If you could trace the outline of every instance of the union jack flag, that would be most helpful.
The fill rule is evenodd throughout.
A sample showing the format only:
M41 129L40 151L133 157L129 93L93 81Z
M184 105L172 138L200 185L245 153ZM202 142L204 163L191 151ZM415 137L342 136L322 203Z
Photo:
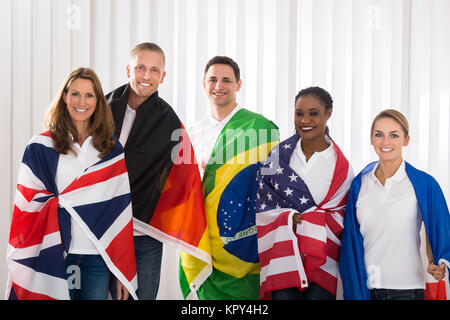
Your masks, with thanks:
M297 133L274 148L261 169L258 181L259 187L256 204L256 217L258 241L258 248L261 270L260 278L261 288L261 299L267 299L271 297L271 291L293 287L297 287L301 290L305 289L311 280L336 295L340 241L343 228L344 213L348 192L353 176L349 163L337 145L333 142L337 160L330 188L324 200L320 203L316 204L306 184L289 165L289 161L295 146L300 138ZM301 223L297 225L294 233L292 218L295 212L301 213Z
M111 271L126 287L132 296L136 299L137 282L129 182L122 147L117 141L110 155L88 168L63 191L58 193L55 178L59 155L53 148L53 141L48 131L32 138L26 147L19 172L8 247L7 258L9 273L8 278L7 299L70 299L64 260L65 252L69 249L71 216L93 243Z

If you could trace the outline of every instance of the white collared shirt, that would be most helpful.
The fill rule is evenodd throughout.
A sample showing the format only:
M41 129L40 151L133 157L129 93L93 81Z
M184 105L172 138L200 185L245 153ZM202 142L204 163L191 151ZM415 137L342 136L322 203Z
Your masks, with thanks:
M90 135L84 142L81 147L77 142L72 145L78 155L74 155L72 151L65 154L60 154L56 172L55 181L59 193L63 192L70 184L73 181L84 173L85 169L100 161L99 152L93 145ZM99 254L99 253L95 246L78 225L76 221L71 216L71 236L72 238L68 252L72 254Z
M131 108L128 104L127 105L124 117L122 124L119 140L119 141L124 148L126 144L133 125L136 117L136 110ZM145 236L145 234L133 228L133 235L136 236Z
M239 111L242 107L238 104L228 116L221 121L214 119L210 113L205 119L191 127L188 131L188 133L192 143L197 161L199 166L201 177L203 177L204 171L207 164L210 158L216 142L222 130L233 116Z
M405 160L400 166L392 177L386 180L384 187L376 177L374 173L378 165L369 173L362 177L361 187L356 205L357 211L357 218L359 223L364 245L364 256L368 280L368 288L399 289L408 289L425 288L424 277L420 249L420 231L422 220L421 214L412 184L405 171Z
M299 140L294 149L289 162L289 166L300 176L307 186L316 204L320 204L325 198L328 193L332 180L337 159L337 157L333 147L333 142L326 136L327 143L330 144L328 148L323 151L314 153L307 162L301 146L301 137Z
M136 116L136 110L132 109L127 103L127 107L126 110L122 124L119 140L119 141L124 148L130 132L132 127Z

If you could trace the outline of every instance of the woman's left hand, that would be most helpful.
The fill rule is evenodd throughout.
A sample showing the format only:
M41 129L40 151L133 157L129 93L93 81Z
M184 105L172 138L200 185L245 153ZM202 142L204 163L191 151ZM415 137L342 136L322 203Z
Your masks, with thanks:
M429 262L428 269L427 267L427 272L433 276L436 280L440 280L444 279L446 270L446 264L436 265L432 262Z

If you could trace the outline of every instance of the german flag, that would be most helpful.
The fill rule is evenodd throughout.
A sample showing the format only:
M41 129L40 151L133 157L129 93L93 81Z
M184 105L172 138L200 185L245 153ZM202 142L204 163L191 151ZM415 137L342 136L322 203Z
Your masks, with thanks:
M136 116L125 146L125 159L130 181L133 212L133 226L135 230L159 240L164 243L177 247L193 256L202 264L202 268L196 268L198 276L207 277L211 271L210 238L206 235L207 227L200 175L190 140L182 123L170 105L166 102L156 92L136 109ZM116 136L120 136L130 90L130 85L126 84L107 95L115 121L116 129ZM192 276L195 284L197 276Z
M140 231L153 237L163 242L174 246L194 257L195 261L195 271L188 273L190 283L198 287L211 273L212 269L210 239L208 234L201 180L192 145L183 124L181 124L181 129L173 132L172 138L180 142L173 149L171 155L172 160L170 170L150 221L148 225L139 220L135 220L135 228Z

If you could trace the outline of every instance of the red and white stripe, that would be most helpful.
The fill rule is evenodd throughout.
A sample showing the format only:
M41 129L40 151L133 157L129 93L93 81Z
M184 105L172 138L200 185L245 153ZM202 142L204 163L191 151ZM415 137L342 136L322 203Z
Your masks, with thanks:
M296 211L289 208L274 209L265 212L261 212L256 215L256 220L258 235L258 248L261 270L260 276L261 290L261 299L267 299L271 297L271 291L293 287L298 287L301 291L312 281L334 294L336 294L340 240L343 229L344 214L348 191L353 177L353 173L347 161L336 145L337 159L335 171L329 191L323 202L316 207L311 208L301 214L301 223L297 225L295 234L292 227L292 216Z
M58 205L65 208L95 245L111 271L127 288L132 296L136 299L137 280L133 240L132 242L133 226L131 203L124 209L117 216L108 226L102 237L98 240L74 208L81 205L102 203L130 193L128 178L123 152L120 152L117 156L101 163L94 165L87 170L62 192L58 195L54 195L46 189L45 185L27 164L22 162L19 170L17 188L15 199L7 255L8 273L8 284L5 296L9 297L12 288L19 299L69 299L68 285L66 279L39 271L18 262L19 260L37 258L42 250L63 245L58 220ZM53 147L51 136L45 133L31 138L29 145L34 143L43 145L49 148ZM113 210L112 205L106 209L99 205L99 211L94 213L100 216L106 212L101 210ZM47 151L41 151L38 155L45 158ZM51 196L44 202L38 199L45 196ZM18 234L16 228L19 224L20 229ZM50 259L48 263L58 263ZM64 253L61 247L61 258Z

